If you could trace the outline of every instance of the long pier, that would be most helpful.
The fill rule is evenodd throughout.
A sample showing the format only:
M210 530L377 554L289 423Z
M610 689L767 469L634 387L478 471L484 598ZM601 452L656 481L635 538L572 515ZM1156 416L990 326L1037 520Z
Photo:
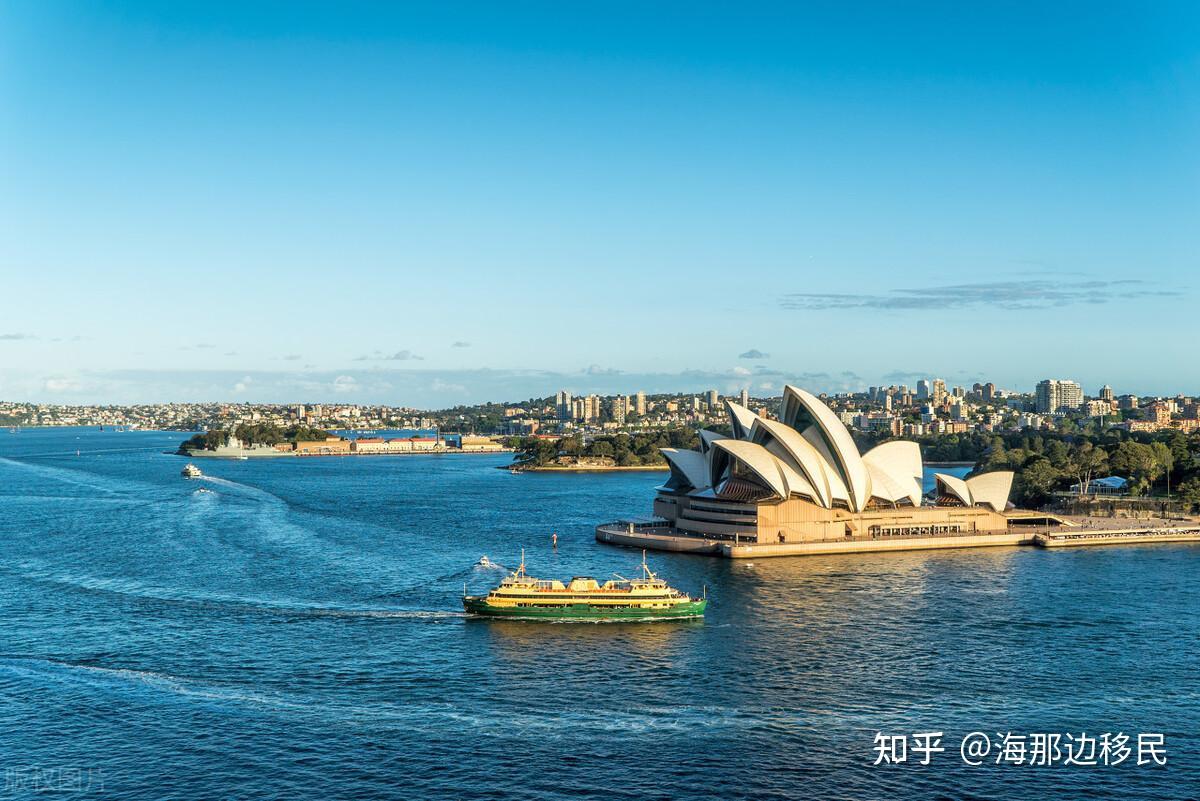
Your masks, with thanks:
M623 521L596 526L595 536L598 542L619 546L714 556L734 559L967 548L1007 546L1033 546L1048 548L1174 542L1200 542L1200 524L1176 526L1081 530L1072 526L1056 532L1022 530L1019 526L1003 531L921 536L866 537L786 543L761 543L701 537L681 531L663 523L640 524Z
M1043 548L1152 543L1157 542L1200 542L1200 525L1187 526L1098 530L1072 530L1060 532L1041 532L1034 535L1033 544Z

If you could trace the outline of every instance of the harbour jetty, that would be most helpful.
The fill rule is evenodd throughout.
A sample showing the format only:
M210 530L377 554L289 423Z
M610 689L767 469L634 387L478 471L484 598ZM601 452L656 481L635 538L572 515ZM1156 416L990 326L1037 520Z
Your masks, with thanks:
M1021 517L1014 518L1014 525L1003 531L954 532L891 536L870 536L785 543L758 542L734 537L729 539L699 536L676 529L663 521L617 521L596 526L596 541L611 545L705 555L734 559L951 549L1008 546L1033 546L1051 548L1131 544L1200 542L1200 520L1186 525L1107 528L1081 527L1077 522L1051 517L1058 522L1058 529L1021 525Z
M1188 525L1155 527L1073 530L1053 532L1041 532L1034 535L1033 544L1043 548L1052 548L1109 545L1173 542L1200 542L1200 522Z

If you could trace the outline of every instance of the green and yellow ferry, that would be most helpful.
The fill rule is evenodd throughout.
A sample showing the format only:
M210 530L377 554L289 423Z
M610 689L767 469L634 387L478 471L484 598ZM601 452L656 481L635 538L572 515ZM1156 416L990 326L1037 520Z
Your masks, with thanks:
M703 617L707 602L706 597L695 598L671 587L648 568L643 551L642 577L633 579L618 578L601 583L590 577L574 577L567 583L557 580L542 580L526 575L523 551L520 566L485 596L463 595L463 605L467 613L481 616L532 619L584 621L682 619Z

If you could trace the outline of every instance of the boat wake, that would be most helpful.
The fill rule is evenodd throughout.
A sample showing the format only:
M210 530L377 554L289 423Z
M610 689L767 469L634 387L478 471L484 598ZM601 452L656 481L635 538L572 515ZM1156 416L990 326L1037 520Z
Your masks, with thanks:
M87 490L101 492L111 496L123 494L115 484L126 484L126 489L136 492L145 492L147 486L133 482L118 482L112 479L99 480L97 476L86 471L30 463L22 460L0 457L0 464L28 471L42 477Z
M311 705L260 692L249 692L227 687L206 684L159 672L126 668L112 668L73 662L37 658L0 656L0 671L40 681L49 677L64 681L82 681L95 686L142 686L156 691L195 699L270 707L288 710L304 711L310 709Z
M191 593L119 579L109 579L66 574L43 569L26 562L14 564L15 569L0 567L0 571L13 574L25 580L49 584L68 589L114 596L137 601L219 610L229 613L268 615L305 618L335 617L358 618L396 618L434 620L465 617L465 613L460 611L362 606L327 605L206 593Z
M544 740L562 740L581 732L627 735L632 732L641 734L753 730L790 731L807 716L802 710L782 708L737 708L709 705L639 705L616 708L600 707L570 710L552 709L515 710L504 705L462 705L450 703L404 701L371 704L332 702L295 693L206 681L154 670L103 666L84 662L0 654L0 689L13 692L29 691L29 684L43 690L48 682L81 685L93 691L142 694L146 691L187 703L208 703L250 708L269 713L306 716L354 725L369 721L386 722L429 730L463 731L464 727L487 736L535 736Z
M507 567L492 561L485 554L479 561L464 569L445 574L409 587L391 592L383 593L367 597L365 601L380 600L387 600L404 598L440 585L459 581L492 571L509 571Z

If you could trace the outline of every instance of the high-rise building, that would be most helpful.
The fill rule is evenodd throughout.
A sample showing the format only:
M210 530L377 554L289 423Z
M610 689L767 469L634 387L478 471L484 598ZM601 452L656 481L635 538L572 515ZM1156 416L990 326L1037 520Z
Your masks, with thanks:
M646 394L642 391L637 391L635 398L635 411L640 416L645 416L647 412Z
M1104 401L1112 402L1114 398L1114 392L1111 386L1107 385L1102 386L1099 392L1099 398Z
M567 420L576 418L575 410L571 393L561 389L556 396L557 415L560 420Z
M931 399L934 406L941 406L945 401L947 394L946 382L941 378L932 380Z
M928 400L931 396L931 383L926 379L922 379L917 381L916 390L916 398L919 400Z
M619 424L624 424L629 405L629 397L617 395L612 402L612 420Z
M1068 380L1047 379L1038 383L1035 393L1036 399L1036 411L1042 414L1054 414L1066 411L1074 411L1079 409L1083 402L1083 394L1080 385L1076 382Z
M707 405L710 410L714 410L718 407L719 401L719 394L717 389L710 389L707 394Z
M739 399L740 403L743 407L748 407L749 401L748 388L743 388L740 393Z
M987 402L993 402L996 398L996 384L989 382L984 384L982 390L982 397Z

